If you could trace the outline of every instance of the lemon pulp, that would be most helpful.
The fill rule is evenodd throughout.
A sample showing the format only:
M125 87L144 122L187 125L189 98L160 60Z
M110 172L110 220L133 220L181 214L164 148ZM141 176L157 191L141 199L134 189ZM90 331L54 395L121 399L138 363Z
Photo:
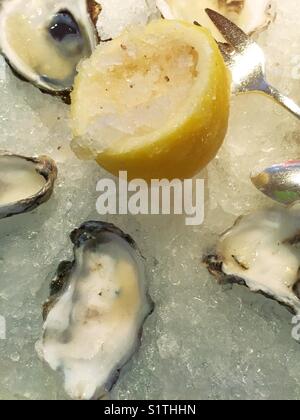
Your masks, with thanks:
M127 170L129 178L184 178L192 176L200 170L214 157L222 143L227 129L229 109L229 82L226 68L215 41L207 30L184 22L157 20L144 27L137 27L123 33L119 38L99 46L90 58L81 63L72 96L72 126L74 135L73 148L79 157L96 159L99 164L116 175L121 170Z

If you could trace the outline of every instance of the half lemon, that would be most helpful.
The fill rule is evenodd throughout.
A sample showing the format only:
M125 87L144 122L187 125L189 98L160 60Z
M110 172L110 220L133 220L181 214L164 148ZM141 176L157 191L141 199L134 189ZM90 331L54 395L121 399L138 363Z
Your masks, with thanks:
M95 159L100 165L113 174L118 175L119 171L127 171L129 179L140 178L148 180L155 178L187 178L193 176L203 168L214 158L224 139L227 129L229 112L230 82L227 70L216 43L208 30L188 23L178 21L156 20L144 27L132 28L110 42L100 44L90 58L81 63L72 95L71 116L74 139L72 143L73 150L81 159Z

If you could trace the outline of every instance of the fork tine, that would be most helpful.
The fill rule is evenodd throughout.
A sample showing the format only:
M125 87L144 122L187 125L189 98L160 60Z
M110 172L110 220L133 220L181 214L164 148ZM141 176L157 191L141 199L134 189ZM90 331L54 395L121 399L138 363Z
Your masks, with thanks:
M228 49L228 43L227 45L223 43L219 42L218 45L220 51L222 55L225 62L230 65L232 62L232 58Z
M222 52L226 53L229 56L231 56L236 52L234 47L228 43L218 42L218 45L221 51Z
M209 17L223 36L227 42L229 42L237 51L242 52L249 44L253 43L252 39L245 34L240 28L231 21L226 18L222 15L215 11L207 8L205 10Z

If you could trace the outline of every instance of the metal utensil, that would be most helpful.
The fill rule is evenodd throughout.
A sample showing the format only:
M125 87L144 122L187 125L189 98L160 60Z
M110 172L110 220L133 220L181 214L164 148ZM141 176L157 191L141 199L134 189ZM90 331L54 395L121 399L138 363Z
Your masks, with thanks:
M274 99L282 106L289 111L300 120L300 107L294 101L280 93L277 89L270 85L266 82L265 61L265 57L263 51L253 39L244 33L239 27L219 13L210 9L206 9L207 14L228 43L228 44L219 43L220 50L224 58L232 73L232 89L235 94L250 92L257 92L262 93Z
M292 160L282 163L273 165L260 171L257 171L251 174L251 180L258 189L273 200L282 204L289 205L294 203L300 201L300 160Z

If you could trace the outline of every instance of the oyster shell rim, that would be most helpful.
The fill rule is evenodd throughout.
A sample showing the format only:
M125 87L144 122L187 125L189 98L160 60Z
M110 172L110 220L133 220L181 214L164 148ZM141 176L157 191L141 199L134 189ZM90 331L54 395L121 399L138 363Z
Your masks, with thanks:
M263 296L277 303L281 306L288 310L292 315L297 315L298 313L294 307L290 305L285 302L281 301L274 295L265 292L261 290L253 290L248 286L246 281L242 277L235 275L231 274L227 274L222 270L223 262L219 256L216 254L207 253L209 254L204 255L202 259L202 263L204 264L211 275L215 277L219 285L226 285L226 284L243 286L248 289L251 293Z
M0 205L0 220L32 211L42 204L48 201L52 195L54 189L54 185L57 178L58 170L55 161L51 158L45 155L34 157L30 157L12 153L12 152L0 150L0 157L12 157L22 159L35 165L34 170L45 179L44 187L35 194L23 199L2 205ZM14 206L16 210L13 210Z
M253 288L248 284L247 279L238 274L230 273L226 273L222 266L226 264L226 257L219 253L217 249L220 240L230 233L242 223L248 217L256 215L263 212L278 211L292 211L299 208L299 203L288 206L279 205L273 206L268 206L263 209L258 210L241 215L234 220L233 224L219 235L217 244L215 246L215 251L205 253L202 257L202 262L206 267L210 274L217 280L218 284L223 285L229 284L234 285L240 285L246 287L251 293L261 295L276 302L281 306L285 307L292 315L300 315L300 289L299 285L300 279L300 268L299 266L296 279L291 290L298 302L288 302L278 295L267 290ZM280 244L285 245L290 245L294 246L300 244L300 234L297 230L294 234L288 237L284 237L280 240ZM231 255L231 257L240 268L245 271L249 271L249 267L239 260L236 255Z
M81 223L80 226L72 230L69 236L73 245L73 261L65 260L59 264L53 279L50 282L50 294L48 298L43 304L42 308L43 324L47 319L49 313L69 285L69 280L76 263L76 249L91 240L96 239L98 235L107 232L118 236L128 244L142 261L146 259L139 249L135 240L129 235L112 223L106 222L99 220L91 220ZM147 319L153 314L155 307L155 303L150 294L147 279L147 272L146 268L143 272L145 280L145 298L148 305L148 311L141 320L141 325L137 332L137 337L135 345L131 354L125 360L120 362L121 367L112 372L108 382L103 385L103 394L92 399L99 400L105 398L115 385L123 369L131 362L133 357L140 347L143 333L144 325ZM48 366L47 361L41 355L39 349L39 344L43 341L45 332L43 328L41 337L36 346L37 351L43 363Z
M70 106L71 102L71 98L70 96L73 89L73 85L68 88L57 90L53 88L41 85L36 81L26 77L26 75L13 64L11 59L6 54L1 46L1 42L0 43L0 54L4 59L14 76L23 82L28 83L40 90L41 93L51 95L51 96L60 98L63 102ZM101 12L101 4L94 0L81 0L85 2L86 13L86 17L90 22L91 30L87 32L89 32L88 38L90 42L92 52L99 43L101 41L98 34L95 21L98 17ZM0 3L0 16L3 10L5 1L10 1L8 0L2 0Z
M135 240L129 235L112 223L106 222L99 220L91 220L81 223L80 226L72 230L72 232L68 235L73 245L73 257L72 261L68 260L64 260L59 263L54 276L50 283L50 294L43 306L43 319L45 322L49 311L65 288L68 284L68 279L76 262L76 254L75 252L77 248L86 242L92 239L96 239L97 236L104 232L118 235L129 244L142 260L147 260L145 258L139 249ZM154 311L155 304L151 296L147 286L146 291L146 297L151 308L150 312L146 318ZM87 231L88 233L91 236L87 236ZM144 277L147 278L146 272Z

